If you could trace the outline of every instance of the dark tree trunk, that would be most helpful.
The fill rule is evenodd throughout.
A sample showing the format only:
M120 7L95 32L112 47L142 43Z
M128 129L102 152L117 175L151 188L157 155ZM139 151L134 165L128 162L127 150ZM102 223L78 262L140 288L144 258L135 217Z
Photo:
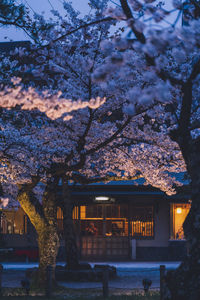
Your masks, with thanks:
M79 258L78 249L76 241L76 236L74 228L74 225L72 217L74 207L70 193L67 182L66 183L63 179L63 203L62 207L63 211L63 220L64 230L65 250L67 268L72 270L73 269L77 269L79 265Z
M51 264L52 268L52 275L53 283L55 283L55 273L56 259L58 251L59 245L59 240L57 232L56 220L56 216L57 206L55 200L55 193L56 189L55 185L51 183L52 184L47 185L45 192L43 196L43 205L42 205L34 199L34 196L28 185L21 188L18 195L18 200L21 206L25 212L28 216L31 222L35 228L38 236L39 258L39 271L34 281L34 285L40 288L44 288L46 280L46 267Z
M58 251L59 245L59 240L57 232L57 230L54 226L45 224L44 226L41 226L41 229L37 231L38 235L39 258L39 271L38 276L36 281L36 285L43 288L46 280L46 267L49 265L53 266L52 271L52 275L53 285L56 285L55 278L55 273L56 259Z
M188 251L188 255L178 268L174 271L167 272L166 279L165 300L200 300L200 141L196 141L192 143L190 150L190 156L187 162L187 168L191 178L191 187L192 193L191 197L192 203L190 211L183 225L185 236L187 241Z
M55 284L55 276L56 258L58 253L59 245L59 239L57 229L57 214L56 193L56 188L55 184L51 183L46 187L45 192L43 196L43 202L42 200L45 222L40 226L36 226L38 236L39 258L39 272L38 281L39 285L43 285L44 281L46 278L46 267L51 264L52 268L52 276L53 284Z

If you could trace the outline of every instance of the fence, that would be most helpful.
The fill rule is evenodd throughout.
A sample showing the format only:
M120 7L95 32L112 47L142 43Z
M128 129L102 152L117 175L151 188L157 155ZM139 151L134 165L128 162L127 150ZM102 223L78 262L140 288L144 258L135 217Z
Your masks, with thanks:
M166 269L164 265L161 265L159 269L152 269L132 270L128 270L126 269L118 271L118 274L123 272L123 276L121 276L122 279L125 273L125 276L129 276L131 280L129 289L133 290L138 288L131 287L131 281L133 286L135 278L140 279L140 282L142 282L144 290L146 294L149 290L155 289L160 290L160 300L163 300L164 277L165 275ZM121 289L120 285L116 281L117 285L114 286L115 280L109 281L109 271L107 266L105 266L103 270L102 283L99 287L101 286L102 290L102 293L104 298L108 298L109 296L109 292L114 289ZM45 293L48 298L52 296L52 267L48 266L46 270L47 274L46 273L47 280L46 282ZM0 295L2 291L2 278L3 268L1 264L0 267ZM30 284L30 283L25 279L23 288L26 290L28 295ZM158 285L156 286L151 286L152 284L153 278L157 281Z
M154 273L159 271L159 286L155 286L152 288L160 290L160 300L163 300L164 286L165 281L164 277L166 272L166 268L165 265L160 265L160 268L151 270L152 269L140 270L126 270L120 271L126 274L130 273L135 275L136 277L138 273L139 274L142 275L142 273L149 273ZM105 269L104 272L102 284L103 284L103 294L104 298L107 298L109 294L109 288L115 288L116 290L116 286L109 285L108 279L109 281L108 274L108 270ZM151 287L152 281L151 279L147 278L143 278L142 280L143 286L145 293L147 293ZM118 287L119 289L121 288L119 287Z

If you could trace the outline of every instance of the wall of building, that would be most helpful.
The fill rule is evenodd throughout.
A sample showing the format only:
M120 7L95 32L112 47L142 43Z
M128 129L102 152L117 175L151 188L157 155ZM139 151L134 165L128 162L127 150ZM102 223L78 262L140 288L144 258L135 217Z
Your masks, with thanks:
M143 205L153 205L154 215L154 238L144 237L138 237L133 244L137 245L135 246L135 252L128 248L129 240L127 236L122 236L121 238L115 237L109 239L113 239L113 243L110 247L106 246L107 252L104 251L107 254L110 250L113 256L116 248L120 248L121 250L115 253L117 253L113 259L117 260L117 254L119 259L120 253L123 254L124 259L131 259L130 253L132 253L134 257L132 259L148 261L153 260L180 260L186 253L185 241L175 241L171 244L169 240L170 238L170 205L168 201L162 197L154 197L156 196L146 197L147 196L139 198L129 198L130 202ZM37 245L36 235L33 228L29 221L26 226L28 234L4 234L3 238L5 242L5 247L9 248L10 247L20 250L21 249L34 249ZM119 240L127 240L126 245L127 247L123 248L119 246L119 241L114 241L114 239ZM92 249L93 256L97 255L100 253L94 252ZM63 241L61 241L62 245L61 249L63 250L64 246ZM101 247L97 246L92 248L98 249ZM26 233L26 230L21 231ZM87 257L88 260L92 257ZM108 236L106 240L109 240ZM106 259L105 255L103 258ZM92 239L91 237L88 238Z
M4 234L3 237L3 241L6 248L24 248L37 247L37 241L34 235L31 236L27 234Z
M169 203L167 200L161 199L159 202L159 200L155 203L154 207L154 238L152 239L145 239L137 240L136 242L136 246L139 247L168 247L168 244L170 232L170 223L169 225L170 217L170 208Z

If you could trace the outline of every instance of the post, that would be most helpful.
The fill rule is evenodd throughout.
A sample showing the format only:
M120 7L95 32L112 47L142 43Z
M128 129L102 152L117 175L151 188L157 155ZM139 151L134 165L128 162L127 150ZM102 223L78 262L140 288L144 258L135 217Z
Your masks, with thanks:
M48 265L46 269L46 283L45 292L47 298L48 296L48 298L52 296L52 266L50 265Z
M108 266L105 266L104 270L103 268L103 276L102 280L103 286L103 298L108 298L109 296L109 290L108 286L109 274Z
M163 287L165 273L165 269L166 271L165 265L160 265L160 300L163 300L163 292L164 294Z
M136 239L131 239L131 260L136 260Z
M2 277L3 269L3 265L0 264L0 295L2 295Z

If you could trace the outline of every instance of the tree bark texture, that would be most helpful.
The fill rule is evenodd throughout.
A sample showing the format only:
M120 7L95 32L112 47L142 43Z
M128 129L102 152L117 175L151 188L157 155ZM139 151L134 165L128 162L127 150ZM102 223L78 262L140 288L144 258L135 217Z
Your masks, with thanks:
M33 193L24 185L20 190L18 196L18 200L21 206L25 212L28 216L31 222L35 228L38 236L39 260L39 268L38 272L37 277L34 283L37 287L41 288L45 288L46 276L46 267L51 264L52 268L52 275L53 283L55 283L55 273L56 259L58 251L59 245L59 239L57 231L56 220L56 216L57 208L55 198L55 193L56 189L53 183L47 185L43 196L42 205L35 199Z
M175 271L170 271L167 273L165 278L166 282L166 286L165 291L164 300L200 300L200 139L195 141L191 141L189 150L190 155L187 160L187 168L191 178L191 187L192 193L191 198L192 202L190 211L183 225L185 236L187 241L188 251L188 255L181 264Z
M73 270L73 269L77 269L79 265L79 256L78 249L76 241L76 235L75 233L73 219L72 220L73 210L74 206L72 200L68 186L67 181L66 183L63 179L63 203L62 207L63 211L63 220L64 230L65 250L67 268Z
M59 240L56 228L54 226L44 224L47 226L42 226L38 232L37 230L38 236L39 257L39 272L37 282L38 280L38 285L44 287L44 285L46 281L46 269L48 265L52 266L52 276L53 284L55 284L55 275L56 259L58 251L59 245Z

